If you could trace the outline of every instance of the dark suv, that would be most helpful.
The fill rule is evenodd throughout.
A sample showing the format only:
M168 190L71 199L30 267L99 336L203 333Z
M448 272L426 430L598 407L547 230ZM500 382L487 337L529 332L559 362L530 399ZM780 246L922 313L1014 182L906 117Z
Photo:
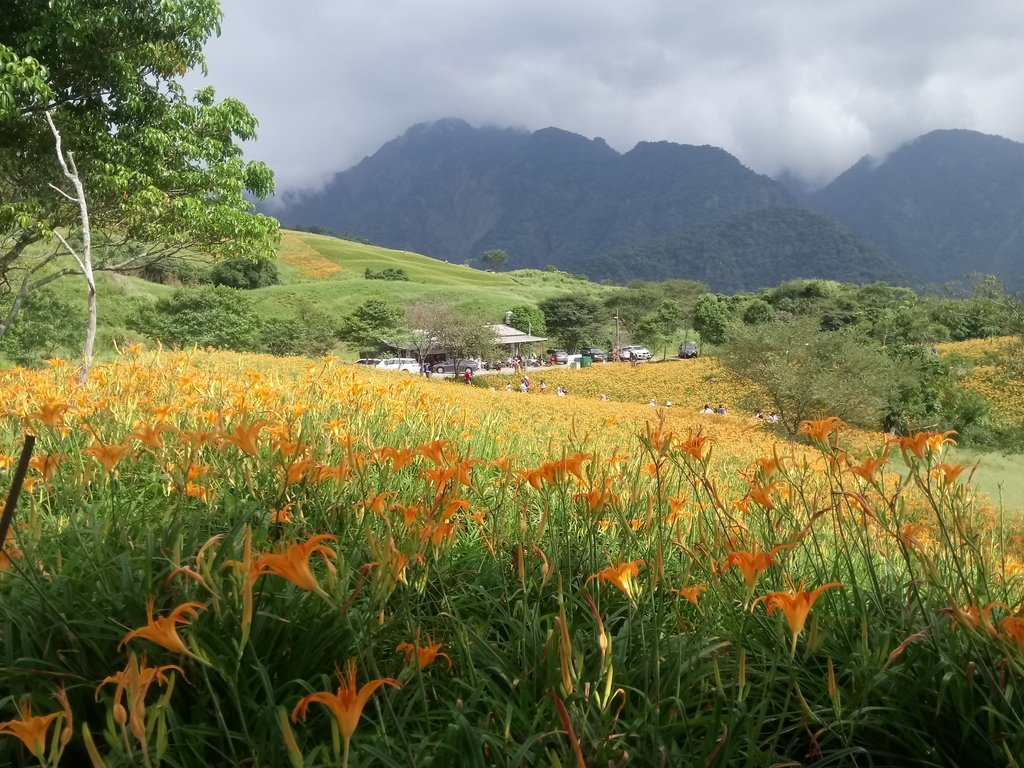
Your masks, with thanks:
M697 344L692 342L685 342L679 345L679 357L684 359L691 358L695 358L699 356L699 348Z
M591 358L595 362L607 362L608 358L607 352L599 348L593 347L584 347L580 349L580 354Z

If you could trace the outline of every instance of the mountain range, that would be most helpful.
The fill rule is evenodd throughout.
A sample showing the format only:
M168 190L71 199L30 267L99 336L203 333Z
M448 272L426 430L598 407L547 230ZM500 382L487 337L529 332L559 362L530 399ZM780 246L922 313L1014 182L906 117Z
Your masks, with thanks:
M319 227L342 235L457 262L478 260L486 250L500 249L509 254L505 269L554 267L613 282L678 277L701 280L717 291L750 290L798 277L860 282L882 280L920 287L978 272L999 275L1010 288L1024 288L1024 144L967 130L937 130L908 143L881 159L865 157L822 189L809 193L790 179L758 175L722 148L644 141L619 154L600 138L590 139L552 127L534 131L473 126L457 118L414 126L315 192L287 194L275 201L273 212L286 227Z

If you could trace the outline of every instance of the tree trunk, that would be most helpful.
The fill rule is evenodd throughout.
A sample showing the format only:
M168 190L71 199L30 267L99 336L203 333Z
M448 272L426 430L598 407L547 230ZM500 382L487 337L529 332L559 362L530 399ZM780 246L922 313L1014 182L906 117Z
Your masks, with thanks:
M84 190L72 153L63 151L60 135L50 114L47 110L45 116L55 140L55 148L59 163L65 176L71 183L75 191L74 197L55 187L57 192L78 205L82 237L82 250L80 255L59 233L55 234L65 247L78 262L87 284L88 296L88 319L83 352L83 359L78 378L79 384L84 385L87 380L93 359L97 320L96 289L92 262L91 231L88 208Z

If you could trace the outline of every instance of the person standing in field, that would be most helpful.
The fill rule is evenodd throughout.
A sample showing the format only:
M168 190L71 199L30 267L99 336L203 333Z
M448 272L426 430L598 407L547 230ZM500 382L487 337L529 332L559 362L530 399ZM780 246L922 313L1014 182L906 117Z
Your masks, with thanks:
M473 378L473 373L471 368L467 367L463 375L464 380L466 384L472 384Z

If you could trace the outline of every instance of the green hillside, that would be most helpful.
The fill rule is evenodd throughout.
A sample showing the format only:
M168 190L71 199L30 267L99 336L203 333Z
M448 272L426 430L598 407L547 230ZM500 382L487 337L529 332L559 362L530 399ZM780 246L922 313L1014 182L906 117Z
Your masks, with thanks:
M277 262L282 284L251 292L259 307L269 315L288 310L297 303L306 302L339 316L361 302L371 298L386 299L405 306L423 300L444 300L460 311L497 322L512 305L535 302L570 291L601 297L619 289L599 285L556 271L530 270L496 273L479 270L462 264L453 264L411 252L395 250L324 236L284 230ZM367 269L378 272L388 268L405 270L408 281L368 280L364 276Z

